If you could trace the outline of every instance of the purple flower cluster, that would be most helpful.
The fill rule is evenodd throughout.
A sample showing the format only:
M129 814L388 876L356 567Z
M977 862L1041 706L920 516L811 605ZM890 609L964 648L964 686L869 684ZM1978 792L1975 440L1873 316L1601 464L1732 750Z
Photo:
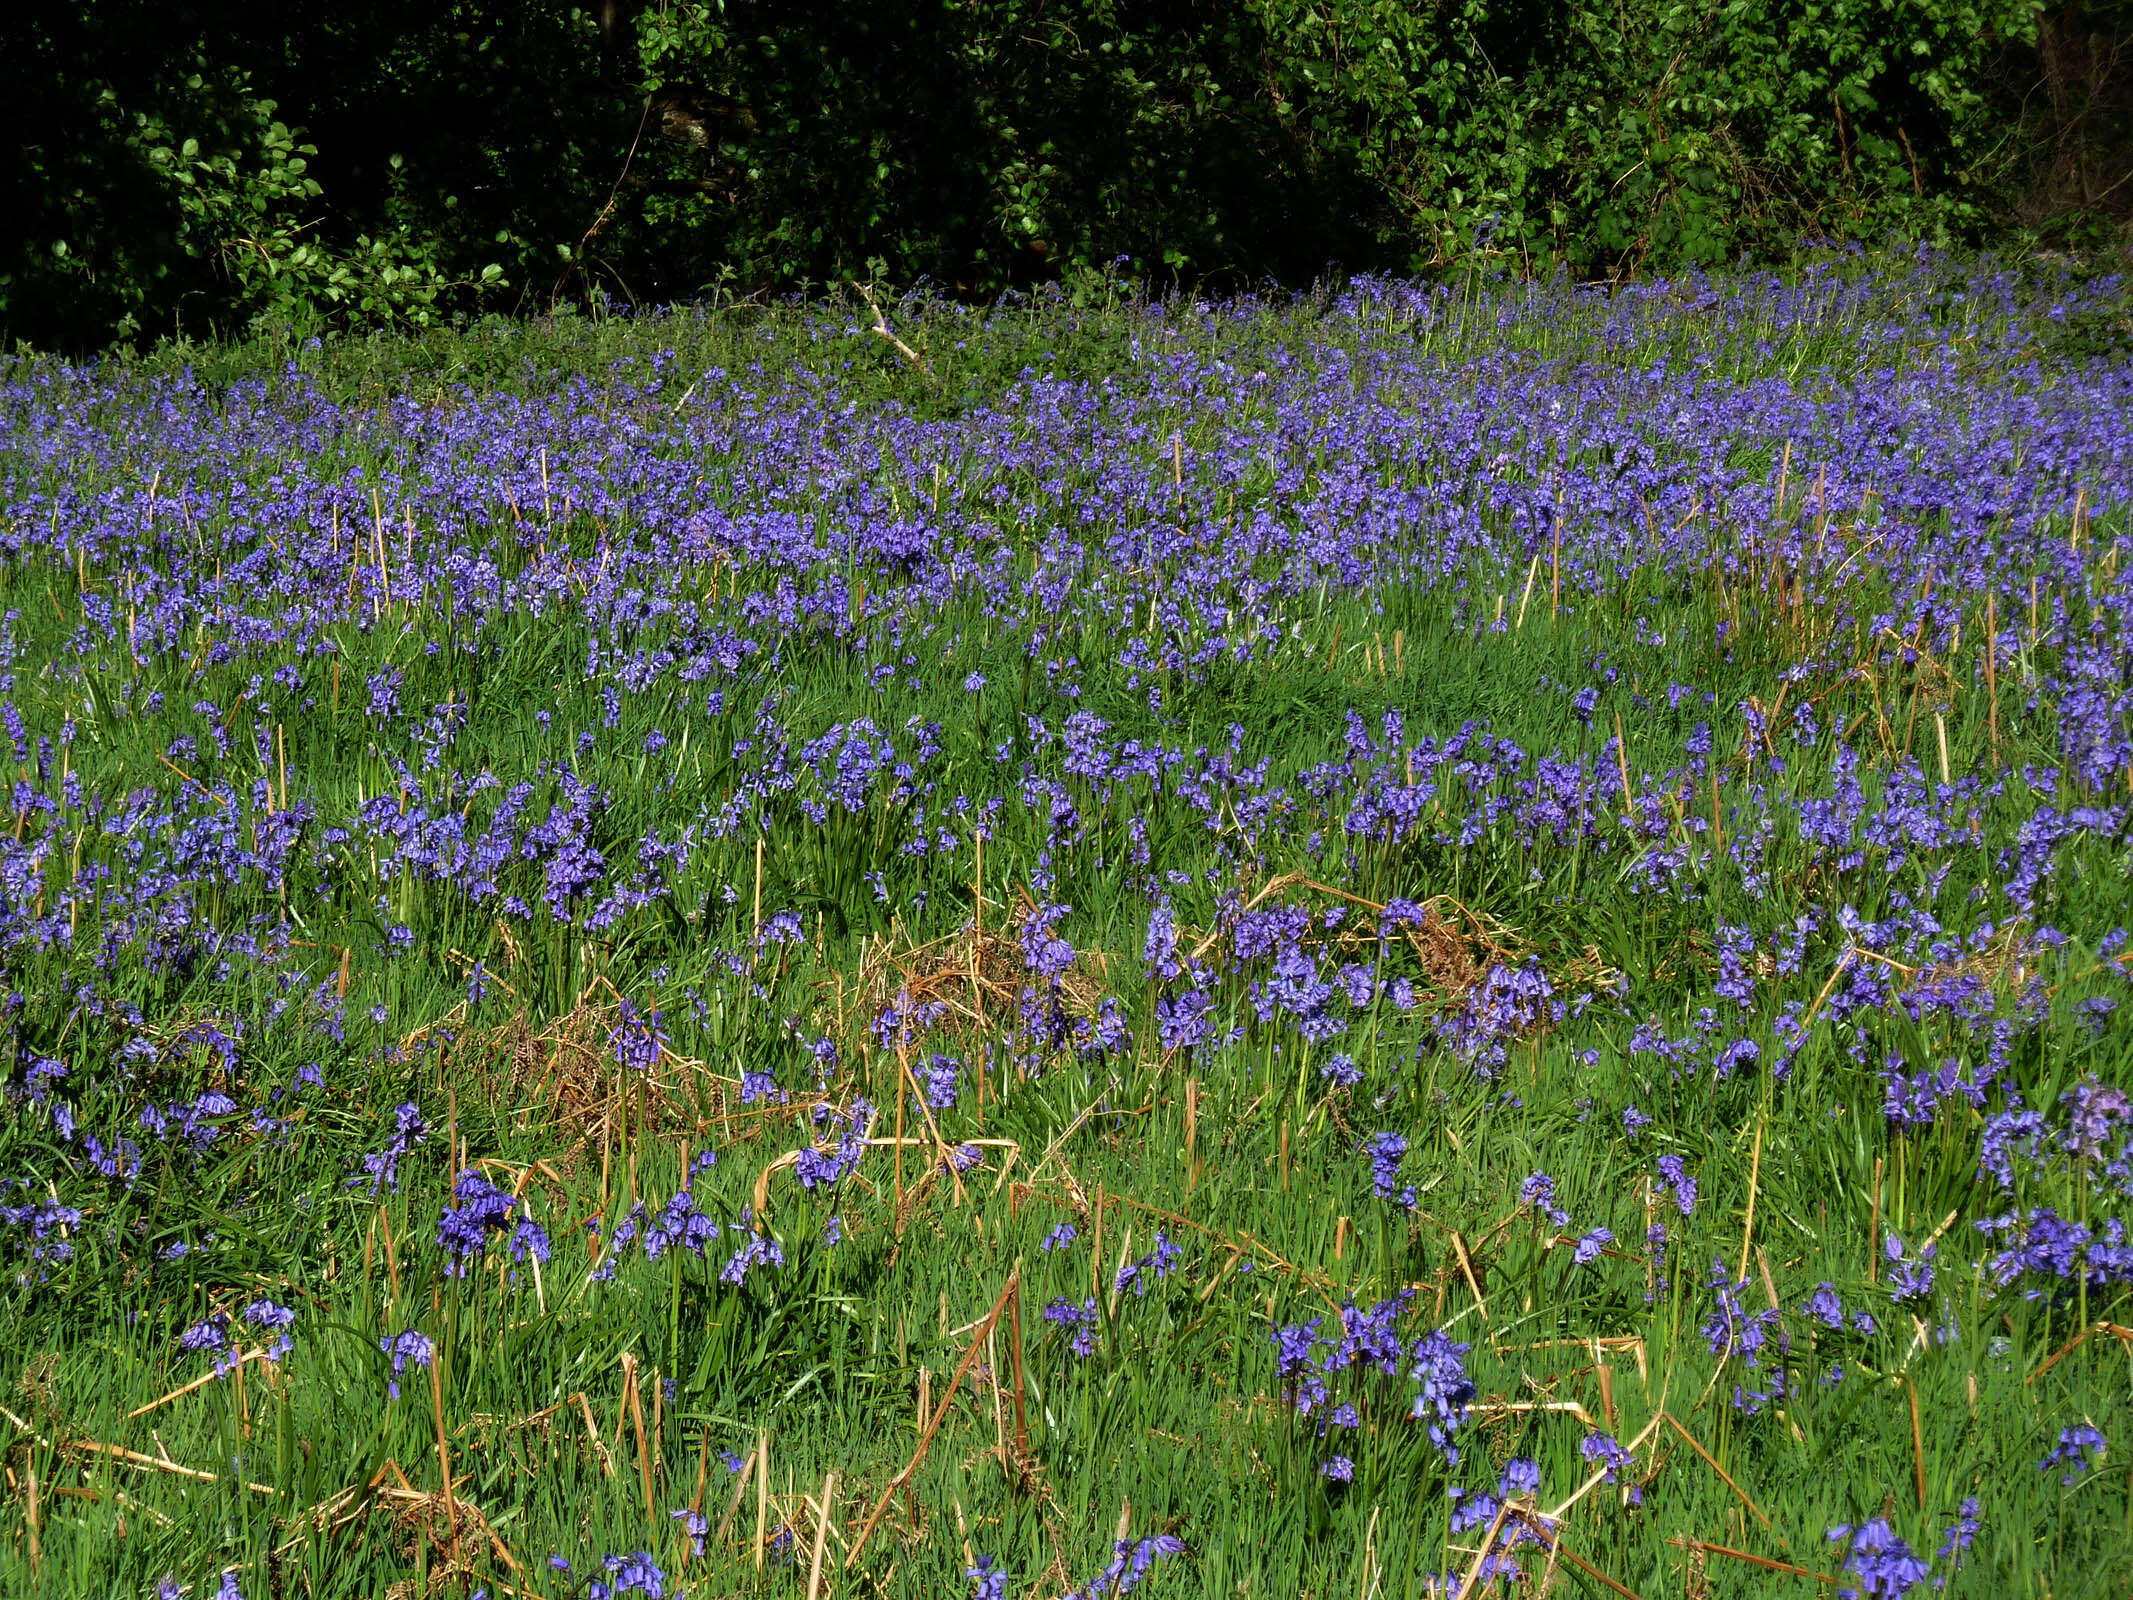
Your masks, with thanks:
M1380 1198L1393 1200L1402 1207L1411 1209L1417 1200L1413 1186L1400 1184L1400 1172L1408 1150L1408 1139L1396 1132L1384 1131L1366 1138L1358 1148L1370 1161L1373 1192Z
M1484 1078L1494 1078L1507 1063L1509 1043L1562 1021L1567 1012L1538 961L1530 959L1516 967L1501 963L1493 965L1459 1010L1440 1023L1439 1035L1445 1045Z
M272 1336L263 1350L264 1359L277 1362L294 1348L293 1341L287 1331L296 1319L295 1310L262 1297L251 1302L243 1308L242 1316L248 1326Z
M395 1400L401 1398L398 1380L410 1364L428 1368L432 1363L434 1350L431 1340L416 1329L410 1328L388 1339L380 1338L379 1348L388 1356L390 1363L389 1396Z
M855 1099L842 1114L827 1104L816 1105L813 1116L817 1126L825 1129L834 1142L826 1149L816 1146L800 1150L795 1172L801 1184L810 1190L833 1187L849 1174L857 1170L866 1153L868 1132L873 1120L873 1108L865 1099Z
M978 1556L974 1565L966 1570L965 1574L973 1583L971 1600L1007 1600L1011 1578L990 1554Z
M2085 1421L2062 1429L2056 1445L2039 1463L2039 1470L2048 1471L2062 1464L2071 1464L2071 1469L2062 1476L2062 1483L2071 1487L2084 1470L2100 1465L2107 1451L2107 1442L2102 1432Z
M641 1594L648 1600L664 1600L667 1594L665 1574L648 1553L641 1551L626 1555L609 1554L602 1558L602 1567L608 1577L604 1580L593 1580L587 1585L586 1600L620 1600L624 1595Z
M399 1184L399 1162L426 1139L427 1130L417 1105L403 1102L395 1111L395 1127L384 1148L363 1158L363 1165L371 1180L369 1192L374 1198L382 1188L397 1192Z
M1182 1258L1183 1250L1162 1231L1158 1229L1151 1251L1121 1266L1115 1275L1112 1294L1120 1294L1130 1287L1136 1295L1146 1294L1149 1278L1159 1281L1169 1276Z
M1413 1416L1426 1424L1428 1435L1452 1467L1458 1464L1458 1452L1450 1440L1468 1418L1468 1404L1477 1392L1464 1364L1470 1346L1453 1341L1440 1329L1419 1340L1411 1353L1414 1365L1410 1375L1420 1386L1413 1402Z
M663 1014L656 1009L642 1013L626 998L619 1002L618 1021L611 1035L610 1045L616 1062L625 1069L637 1072L649 1072L658 1066L669 1042L663 1027Z
M1600 1468L1604 1474L1604 1481L1610 1485L1617 1484L1619 1472L1635 1465L1635 1455L1611 1435L1603 1432L1595 1432L1587 1435L1580 1441L1579 1454L1585 1461Z
M1886 1369L1874 1319L1977 1333L1967 1239L2009 1333L2117 1313L2133 1276L2133 1099L2124 1082L2129 946L2108 893L2133 838L2127 362L2069 354L2026 279L1940 265L1587 290L1533 283L1481 311L1447 289L1354 279L1289 323L1262 301L1144 303L1115 313L1131 357L1098 378L1049 353L944 407L879 398L838 322L792 312L830 359L739 364L674 401L676 351L638 349L600 371L395 394L334 386L309 359L237 384L159 363L0 366L0 552L18 607L0 619L0 724L13 816L0 832L0 1013L22 1176L0 1191L0 1237L25 1295L69 1274L162 1275L155 1302L210 1310L178 1343L225 1365L255 1338L280 1360L299 1321L266 1274L204 1280L263 1219L295 1238L333 1235L322 1188L434 1216L442 1269L472 1301L552 1259L532 1206L431 1136L470 1123L467 1073L504 1012L604 1017L586 1044L631 1097L629 1203L589 1274L695 1258L731 1288L785 1265L781 1239L718 1202L699 1162L660 1200L666 1107L637 1122L687 1056L732 1079L809 1252L819 1225L833 1275L867 1264L880 1213L867 1162L885 1063L911 1066L891 1110L936 1125L950 1172L972 1170L989 1091L1088 1094L1090 1137L1131 1138L1127 1062L1194 1074L1229 1118L1258 1088L1316 1163L1384 1201L1341 1282L1407 1282L1371 1235L1418 1250L1417 1188L1446 1129L1465 1139L1442 1209L1475 1177L1527 1209L1489 1249L1532 1256L1538 1316L1596 1327L1622 1302L1692 1299L1740 1428L1778 1437L1795 1330L1854 1367ZM1449 1466L1475 1403L1465 1344L1408 1329L1405 1296L1271 1329L1278 1388L1326 1486L1375 1473L1363 1437L1409 1411ZM1772 1248L1769 1285L1728 1269L1738 1198L1725 1146L1765 1110L1870 1162L1902 1141L1876 1284L1847 1281L1867 1226L1833 1201L1805 1263ZM1184 1252L1165 1234L1043 1315L1081 1358L1119 1306L1154 1318ZM1846 1584L1873 1595L1917 1587L1925 1563L1880 1517L1840 1531ZM850 949L945 949L967 993L889 976L846 1016ZM1923 1239L1912 1155L1978 1173L1958 1226ZM668 1580L646 1555L608 1557L587 1593L661 1595ZM1174 1549L1162 1536L1122 1546L1096 1589L1122 1594ZM1462 1526L1538 1482L1523 1458L1455 1505ZM2048 295L2117 327L2129 291L2103 279ZM2083 1482L2104 1440L2084 1421L2041 1464ZM1578 1448L1594 1473L1635 1476L1621 1441L1593 1432ZM381 1345L397 1380L435 1354L412 1328ZM1649 1275L1608 1225L1644 1202ZM1042 319L1026 307L958 317L975 336ZM1613 918L1660 938L1631 960L1600 926ZM1949 1527L1943 1568L1978 1536L1974 1503ZM1729 1252L1702 1285L1670 1283L1714 1246ZM983 1600L1008 1586L989 1560L969 1573Z
M1884 1518L1876 1517L1857 1527L1840 1525L1829 1530L1829 1540L1844 1545L1843 1570L1855 1583L1838 1588L1837 1593L1846 1600L1858 1600L1862 1597L1898 1597L1932 1578L1932 1566L1917 1555Z
M785 1266L785 1257L779 1242L764 1234L754 1232L745 1224L729 1224L729 1229L744 1235L744 1242L729 1259L719 1274L720 1281L737 1287L745 1285L751 1272L758 1268L777 1268Z
M436 1241L448 1254L445 1270L448 1276L463 1277L485 1252L491 1235L508 1234L509 1252L514 1261L530 1258L545 1263L552 1251L545 1231L529 1215L517 1217L521 1203L508 1193L497 1188L471 1166L460 1173L453 1190L454 1202L440 1216Z
M1044 1320L1060 1328L1067 1336L1069 1349L1075 1357L1085 1359L1094 1353L1096 1333L1101 1321L1095 1299L1091 1298L1078 1303L1069 1298L1057 1297L1047 1304L1042 1313Z
M1131 1593L1139 1587L1155 1564L1182 1553L1184 1549L1182 1541L1170 1534L1159 1534L1132 1541L1121 1539L1115 1542L1113 1559L1100 1575L1064 1596L1061 1600L1106 1600Z
M53 1199L45 1198L14 1206L0 1204L0 1227L9 1230L17 1252L33 1262L61 1262L72 1258L74 1247L68 1232L82 1224L83 1214L79 1208L63 1205Z

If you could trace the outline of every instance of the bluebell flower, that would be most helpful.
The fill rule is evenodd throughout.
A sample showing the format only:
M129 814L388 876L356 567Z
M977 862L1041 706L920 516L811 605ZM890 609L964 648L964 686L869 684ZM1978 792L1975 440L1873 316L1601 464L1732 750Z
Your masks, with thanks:
M1455 1535L1486 1527L1495 1521L1501 1502L1498 1497L1485 1491L1470 1491L1454 1485L1446 1491L1454 1504L1449 1522L1449 1531Z
M1978 1497L1970 1496L1963 1501L1954 1520L1949 1524L1935 1559L1951 1560L1951 1572L1960 1566L1962 1554L1969 1551L1981 1527Z
M1603 1432L1594 1432L1586 1435L1579 1445L1580 1456L1586 1461L1601 1468L1604 1474L1604 1481L1610 1485L1617 1484L1620 1470L1634 1465L1635 1455L1611 1435Z
M1379 1198L1396 1199L1404 1206L1411 1207L1414 1202L1414 1192L1411 1186L1401 1191L1399 1185L1399 1171L1408 1149L1408 1140L1395 1132L1385 1131L1366 1138L1358 1148L1370 1159L1374 1192Z
M737 1225L732 1228L747 1235L746 1242L733 1255L719 1274L721 1281L734 1286L744 1285L751 1271L757 1267L774 1268L783 1266L785 1262L781 1247L776 1241Z
M1892 1232L1884 1239L1884 1253L1892 1266L1889 1282L1892 1298L1900 1303L1924 1298L1931 1293L1935 1277L1931 1263L1937 1247L1929 1243L1916 1260L1908 1258L1905 1245L1898 1235Z
M2083 1471L2100 1465L2107 1452L2107 1441L2102 1432L2090 1424L2083 1422L2063 1429L2054 1448L2039 1462L2039 1470L2047 1471L2063 1463L2071 1463L2073 1470L2062 1475L2062 1483L2070 1487Z
M1760 1365L1761 1352L1781 1323L1780 1313L1773 1307L1751 1315L1746 1313L1739 1295L1747 1288L1747 1279L1735 1283L1720 1261L1714 1260L1707 1281L1714 1295L1714 1309L1700 1328L1711 1353L1716 1356L1740 1355L1751 1367Z
M670 1511L670 1520L681 1524L683 1534L690 1541L692 1554L701 1557L704 1552L704 1541L710 1527L708 1520L703 1514L691 1507L684 1507Z
M1070 1592L1061 1600L1107 1600L1130 1593L1139 1587L1154 1564L1182 1553L1183 1542L1170 1535L1157 1535L1136 1541L1120 1540L1115 1542L1113 1560L1103 1573L1082 1588Z
M490 1233L508 1231L517 1202L510 1194L494 1186L471 1166L460 1173L453 1190L455 1204L445 1209L439 1220L437 1241L447 1252L446 1275L453 1277L465 1277L473 1260L483 1254Z
M433 1361L433 1346L428 1336L410 1327L397 1335L379 1340L379 1348L390 1357L391 1376L388 1383L389 1396L395 1400L400 1398L398 1379L410 1364L428 1368Z
M1829 1540L1846 1544L1843 1570L1858 1582L1856 1586L1841 1586L1836 1593L1845 1600L1859 1600L1863 1597L1899 1597L1931 1577L1931 1565L1919 1558L1884 1518L1876 1517L1854 1529L1843 1524L1828 1531Z
M1363 1070L1348 1054L1336 1052L1330 1056L1321 1069L1322 1076L1336 1087L1351 1087L1360 1082L1365 1075Z
M1665 1194L1671 1188L1681 1215L1685 1217L1692 1215L1697 1204L1698 1190L1697 1181L1686 1172L1683 1160L1679 1155L1667 1154L1659 1157L1655 1165L1662 1181L1654 1185L1654 1195Z
M1100 1322L1097 1307L1093 1297L1078 1304L1069 1298L1059 1297L1052 1300L1043 1310L1042 1317L1069 1334L1069 1349L1077 1358L1086 1358L1094 1352L1094 1334Z
M646 1014L640 1013L628 999L619 1002L619 1019L609 1038L616 1062L623 1068L647 1073L658 1066L668 1041L662 1026L663 1014L655 1009Z
M1122 1293L1130 1286L1137 1295L1144 1294L1147 1286L1145 1276L1151 1274L1157 1281L1167 1277L1175 1267L1182 1255L1182 1249L1162 1231L1158 1229L1151 1252L1121 1267L1115 1276L1113 1294Z
M1536 1171L1522 1183L1519 1195L1522 1204L1534 1207L1546 1215L1553 1226L1559 1229L1568 1228L1571 1220L1569 1214L1557 1204L1555 1181L1544 1171Z
M1845 1314L1841 1299L1834 1285L1827 1282L1820 1283L1801 1308L1804 1314L1828 1328L1840 1329L1844 1326Z
M1006 1600L1010 1581L1010 1575L989 1554L978 1556L974 1565L967 1569L965 1574L973 1583L971 1600Z
M395 1111L395 1128L384 1149L363 1158L363 1166L371 1175L370 1195L375 1198L381 1187L397 1193L399 1161L424 1141L428 1131L414 1103L402 1103Z
M601 1563L613 1582L605 1583L596 1580L588 1586L587 1600L618 1600L621 1596L634 1593L643 1595L648 1600L665 1600L665 1574L653 1561L649 1553L641 1551L626 1555L606 1555Z
M276 1336L264 1350L265 1359L277 1362L293 1348L293 1342L286 1331L293 1323L297 1312L292 1308L282 1306L261 1297L243 1308L244 1320L254 1328L273 1331Z
M1424 1336L1414 1347L1411 1377L1421 1385L1412 1407L1414 1418L1427 1424L1428 1435L1450 1465L1457 1466L1458 1454L1450 1439L1467 1418L1467 1403L1475 1397L1476 1388L1464 1367L1469 1344L1455 1342L1441 1329Z
M228 1349L227 1327L228 1319L224 1313L215 1313L210 1317L194 1323L181 1334L179 1340L180 1348L188 1352L209 1352L219 1355Z

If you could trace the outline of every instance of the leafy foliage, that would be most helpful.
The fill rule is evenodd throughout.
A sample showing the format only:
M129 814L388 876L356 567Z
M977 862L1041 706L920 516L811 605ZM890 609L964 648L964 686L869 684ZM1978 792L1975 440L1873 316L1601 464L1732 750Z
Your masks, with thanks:
M0 251L0 331L60 347L279 321L420 324L448 311L545 305L559 296L644 302L880 276L982 295L1053 277L1080 284L1122 266L1137 277L1307 281L1332 266L1409 271L1492 252L1602 276L1789 249L1801 236L1940 241L1977 237L2011 214L2010 184L2028 184L2027 223L2108 215L2125 146L2106 126L2125 74L2070 14L2038 34L2043 0L1628 1L1257 0L1216 8L1175 0L897 0L859 7L809 0L578 7L551 0L300 10L270 34L230 5L77 0L19 15L0 58L16 229ZM2027 72L2060 86L2089 45L2080 104L2057 120L2033 114Z

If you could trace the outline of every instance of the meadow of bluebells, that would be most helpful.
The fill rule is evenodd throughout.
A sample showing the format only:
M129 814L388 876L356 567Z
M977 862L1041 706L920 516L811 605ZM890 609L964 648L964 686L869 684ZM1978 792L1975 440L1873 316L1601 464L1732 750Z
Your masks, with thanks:
M1528 1594L1581 1561L1636 1593L1764 1594L1781 1562L1840 1594L2121 1594L2133 1566L2124 1365L2133 1343L2133 295L2122 282L1828 259L1794 274L1631 286L1358 284L1298 301L887 306L913 361L837 304L471 330L419 344L264 346L78 369L24 356L0 366L0 1011L11 1046L0 1146L9 1594L804 1593L825 1509L823 1591L907 1595ZM876 1500L929 1436L926 1456L847 1565Z

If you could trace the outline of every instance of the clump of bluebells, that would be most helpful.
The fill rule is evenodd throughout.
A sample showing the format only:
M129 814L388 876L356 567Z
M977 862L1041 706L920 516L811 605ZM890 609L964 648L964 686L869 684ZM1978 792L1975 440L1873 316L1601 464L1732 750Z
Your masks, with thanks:
M1502 1576L1516 1584L1524 1575L1512 1552L1529 1543L1541 1543L1554 1527L1531 1506L1542 1479L1537 1461L1530 1458L1514 1458L1504 1464L1495 1493L1452 1486L1447 1491L1453 1505L1448 1527L1455 1536L1496 1527L1496 1539L1479 1560L1478 1582L1489 1583Z
M1061 1600L1103 1600L1131 1593L1138 1588L1156 1565L1184 1552L1183 1542L1171 1534L1158 1534L1135 1540L1121 1539L1115 1542L1113 1559L1100 1575L1064 1596Z
M1359 1148L1370 1162L1373 1191L1379 1198L1393 1201L1404 1209L1412 1209L1417 1199L1413 1185L1401 1185L1400 1174L1408 1149L1408 1140L1397 1132L1385 1131L1368 1137Z
M965 1575L972 1583L971 1600L1007 1600L1011 1579L1009 1574L989 1553L977 1557L974 1565L967 1569Z
M1591 1432L1580 1441L1579 1452L1581 1458L1601 1470L1605 1482L1611 1486L1618 1484L1621 1472L1636 1465L1634 1453L1620 1443L1613 1435L1603 1432ZM1633 1500L1641 1500L1641 1490L1632 1485Z
M380 1350L387 1356L390 1366L389 1397L397 1401L400 1397L399 1379L410 1365L428 1368L433 1360L434 1348L430 1339L418 1330L409 1328L396 1335L378 1340Z
M1470 1348L1438 1330L1404 1346L1396 1326L1413 1300L1413 1290L1367 1307L1344 1301L1337 1328L1328 1331L1324 1317L1274 1327L1269 1336L1275 1352L1275 1381L1283 1398L1301 1418L1313 1419L1317 1436L1362 1428L1366 1410L1404 1404L1449 1466L1456 1466L1460 1455L1451 1438L1465 1422L1476 1391L1464 1362ZM1322 1474L1337 1483L1353 1479L1353 1461L1338 1452L1327 1461ZM1418 1389L1409 1401L1396 1401L1391 1387L1405 1366Z
M381 1188L398 1192L400 1162L426 1139L428 1130L418 1107L411 1101L396 1107L394 1129L382 1150L364 1156L363 1165L370 1178L369 1194L375 1199Z
M265 1360L277 1362L295 1347L288 1330L297 1318L295 1310L262 1297L244 1306L242 1315L247 1325L271 1337L261 1352Z
M1714 1302L1700 1329L1710 1353L1722 1363L1738 1359L1748 1371L1763 1374L1767 1358L1776 1353L1766 1372L1767 1388L1758 1390L1736 1383L1732 1399L1735 1408L1753 1415L1787 1394L1790 1380L1783 1360L1790 1350L1790 1339L1784 1327L1782 1313L1774 1306L1749 1314L1741 1298L1749 1289L1749 1280L1734 1281L1722 1262L1715 1260L1706 1280Z
M193 1323L179 1336L179 1347L189 1353L206 1353L212 1355L217 1374L225 1374L236 1365L236 1357L231 1348L228 1332L229 1319L226 1313L216 1312L209 1317Z
M1837 1594L1847 1600L1859 1600L1863 1597L1901 1596L1932 1578L1932 1567L1899 1536L1885 1518L1875 1517L1856 1527L1842 1524L1829 1530L1830 1542L1843 1544L1842 1570L1854 1582L1838 1587Z
M1162 1231L1157 1230L1152 1250L1119 1268L1113 1282L1113 1295L1123 1293L1130 1287L1136 1295L1146 1294L1150 1280L1159 1281L1170 1276L1182 1258L1183 1250Z
M629 1594L640 1594L647 1600L667 1600L666 1576L648 1552L640 1551L624 1555L610 1554L602 1557L601 1567L607 1577L588 1581L585 1600L620 1600Z
M626 997L619 1002L617 1023L611 1034L610 1046L617 1064L626 1070L646 1074L657 1068L670 1041L664 1029L664 1016L657 1008L643 1013Z
M1871 1517L1857 1526L1841 1523L1829 1531L1831 1545L1843 1545L1843 1571L1848 1582L1836 1588L1843 1600L1861 1600L1867 1596L1900 1596L1927 1583L1939 1590L1948 1580L1932 1573L1932 1564L1896 1532L1886 1517ZM1952 1572L1962 1565L1962 1555L1971 1549L1980 1527L1975 1494L1957 1509L1935 1555Z
M83 1219L81 1210L48 1198L30 1201L18 1206L0 1205L0 1224L13 1238L17 1252L32 1263L65 1262L73 1257L74 1247L69 1231L81 1227Z
M728 1225L730 1230L743 1236L743 1243L736 1249L719 1273L720 1281L736 1287L745 1286L751 1273L759 1269L775 1269L785 1266L785 1257L780 1243L766 1234L753 1231L745 1215L742 1222Z
M859 1167L866 1155L869 1130L874 1119L873 1106L864 1099L855 1099L842 1113L826 1103L816 1104L812 1114L815 1125L827 1136L828 1148L819 1145L802 1149L797 1157L796 1175L802 1186L810 1190L832 1188Z
M2047 1472L2066 1463L2071 1468L2062 1475L2062 1484L2071 1487L2083 1473L2101 1464L2107 1452L2107 1442L2103 1433L2091 1424L2084 1422L2063 1428L2053 1449L2039 1462L2039 1470Z
M1085 1359L1094 1353L1096 1336L1101 1321L1095 1298L1077 1302L1067 1297L1057 1297L1047 1304L1042 1314L1045 1321L1059 1328L1067 1339L1067 1348L1077 1358Z
M454 1186L454 1204L445 1209L438 1223L437 1242L447 1251L446 1275L462 1279L485 1253L491 1236L506 1235L512 1260L547 1262L552 1252L546 1232L528 1215L520 1215L522 1202L490 1183L476 1167L463 1170Z
M1571 1224L1570 1214L1557 1204L1555 1180L1545 1172L1537 1170L1521 1183L1519 1198L1521 1204L1533 1208L1545 1217L1555 1229L1567 1229Z
M1468 1404L1477 1393L1464 1361L1471 1346L1453 1340L1441 1329L1420 1339L1413 1348L1411 1376L1419 1386L1413 1404L1413 1416L1425 1425L1431 1442L1440 1450L1449 1466L1457 1466L1459 1456L1450 1439L1468 1419Z

